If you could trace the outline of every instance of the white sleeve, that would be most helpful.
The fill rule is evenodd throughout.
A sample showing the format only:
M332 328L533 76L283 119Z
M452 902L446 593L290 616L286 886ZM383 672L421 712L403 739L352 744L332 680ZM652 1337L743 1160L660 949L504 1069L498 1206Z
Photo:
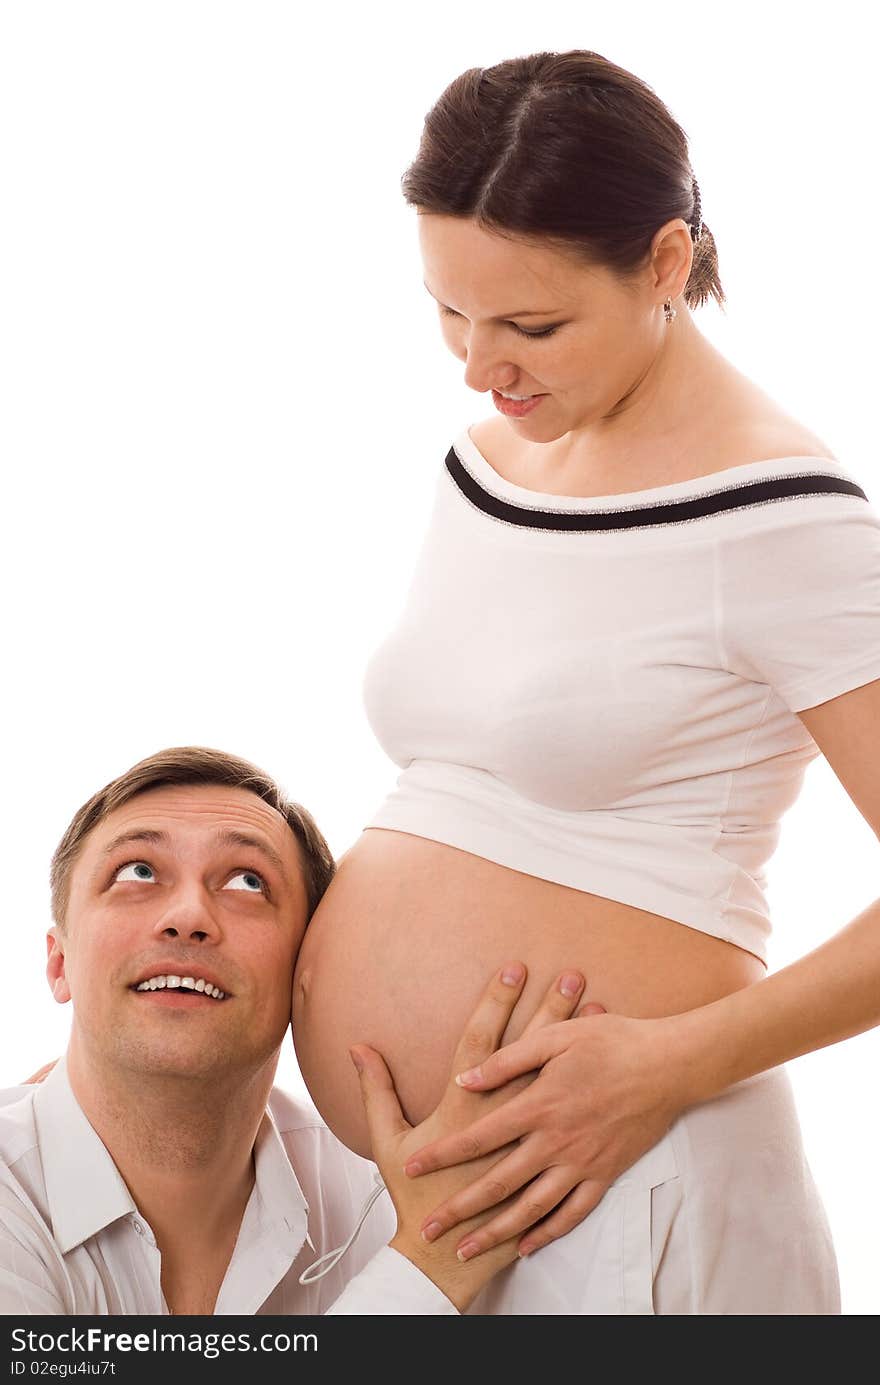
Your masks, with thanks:
M720 541L719 633L725 666L742 677L771 686L791 711L799 712L880 678L880 519L866 499L849 496L810 497L796 517L783 513L765 518L755 530Z
M37 1221L31 1221L15 1197L9 1195L7 1187L0 1187L0 1315L67 1315L70 1311L65 1302L64 1287L53 1274L45 1256L46 1240Z
M379 1250L355 1277L327 1311L327 1315L459 1315L458 1310L442 1291L408 1259L392 1247L386 1246Z

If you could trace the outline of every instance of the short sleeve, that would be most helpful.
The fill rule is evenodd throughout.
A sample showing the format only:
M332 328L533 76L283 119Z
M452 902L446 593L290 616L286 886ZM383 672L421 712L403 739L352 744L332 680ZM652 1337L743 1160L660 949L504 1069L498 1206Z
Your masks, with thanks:
M732 534L719 541L719 635L723 664L733 674L771 686L792 712L799 712L880 678L880 519L868 501L855 495L805 496L787 505L769 506L749 533Z

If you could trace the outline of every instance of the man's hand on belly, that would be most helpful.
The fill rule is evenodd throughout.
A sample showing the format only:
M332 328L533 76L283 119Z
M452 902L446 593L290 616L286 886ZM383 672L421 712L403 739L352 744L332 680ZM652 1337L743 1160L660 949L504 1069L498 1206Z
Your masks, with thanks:
M416 1180L407 1177L402 1168L409 1156L427 1143L458 1132L529 1084L531 1077L521 1078L497 1092L471 1093L455 1082L456 1073L489 1057L497 1050L523 989L526 971L522 963L509 963L493 977L471 1017L457 1047L447 1088L436 1110L416 1128L404 1119L391 1076L380 1054L363 1044L352 1048L351 1055L359 1074L374 1156L397 1211L399 1229L390 1244L426 1274L463 1311L495 1273L517 1257L516 1234L495 1242L491 1251L465 1263L456 1253L461 1227L455 1236L433 1232L428 1226L430 1209L486 1176L483 1186L491 1198L487 1208L467 1219L463 1230L474 1231L510 1203L509 1190L499 1183L492 1194L492 1168L514 1145ZM524 1031L526 1035L569 1018L574 1010L586 984L581 973L567 972L558 978Z

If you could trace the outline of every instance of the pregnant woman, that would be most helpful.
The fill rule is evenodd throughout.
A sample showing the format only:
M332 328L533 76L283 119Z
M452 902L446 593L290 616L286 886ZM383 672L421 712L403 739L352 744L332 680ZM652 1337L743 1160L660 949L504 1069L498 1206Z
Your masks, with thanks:
M374 732L402 774L358 841L348 851L306 934L294 987L294 1033L301 1069L320 1111L348 1146L369 1153L348 1046L366 1040L385 1055L410 1121L420 1121L437 1104L457 1038L489 972L507 956L522 956L535 1002L557 972L576 966L609 1013L553 1026L486 1065L487 1085L517 1072L538 1074L464 1141L441 1142L421 1159L423 1169L497 1148L493 1172L431 1216L436 1236L510 1191L519 1195L472 1240L471 1252L521 1231L528 1254L499 1276L469 1311L505 1314L831 1314L840 1312L836 1265L826 1220L804 1156L785 1061L880 1023L880 901L796 964L767 977L765 870L809 762L822 751L875 832L880 827L880 522L857 478L704 339L689 310L724 294L683 131L649 86L593 52L537 53L461 74L429 111L419 152L402 185L417 213L426 289L437 301L444 338L474 391L491 393L496 413L444 444L431 525L400 620L367 668L366 705Z

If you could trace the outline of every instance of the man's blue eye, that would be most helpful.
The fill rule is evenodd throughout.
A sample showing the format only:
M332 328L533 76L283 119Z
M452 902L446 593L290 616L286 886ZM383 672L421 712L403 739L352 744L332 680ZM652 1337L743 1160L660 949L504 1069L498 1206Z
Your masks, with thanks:
M250 892L265 892L265 886L261 877L253 871L239 871L232 876L227 884L226 888L238 889Z
M153 883L156 879L151 866L144 862L130 862L118 870L115 875L116 881L131 881Z

